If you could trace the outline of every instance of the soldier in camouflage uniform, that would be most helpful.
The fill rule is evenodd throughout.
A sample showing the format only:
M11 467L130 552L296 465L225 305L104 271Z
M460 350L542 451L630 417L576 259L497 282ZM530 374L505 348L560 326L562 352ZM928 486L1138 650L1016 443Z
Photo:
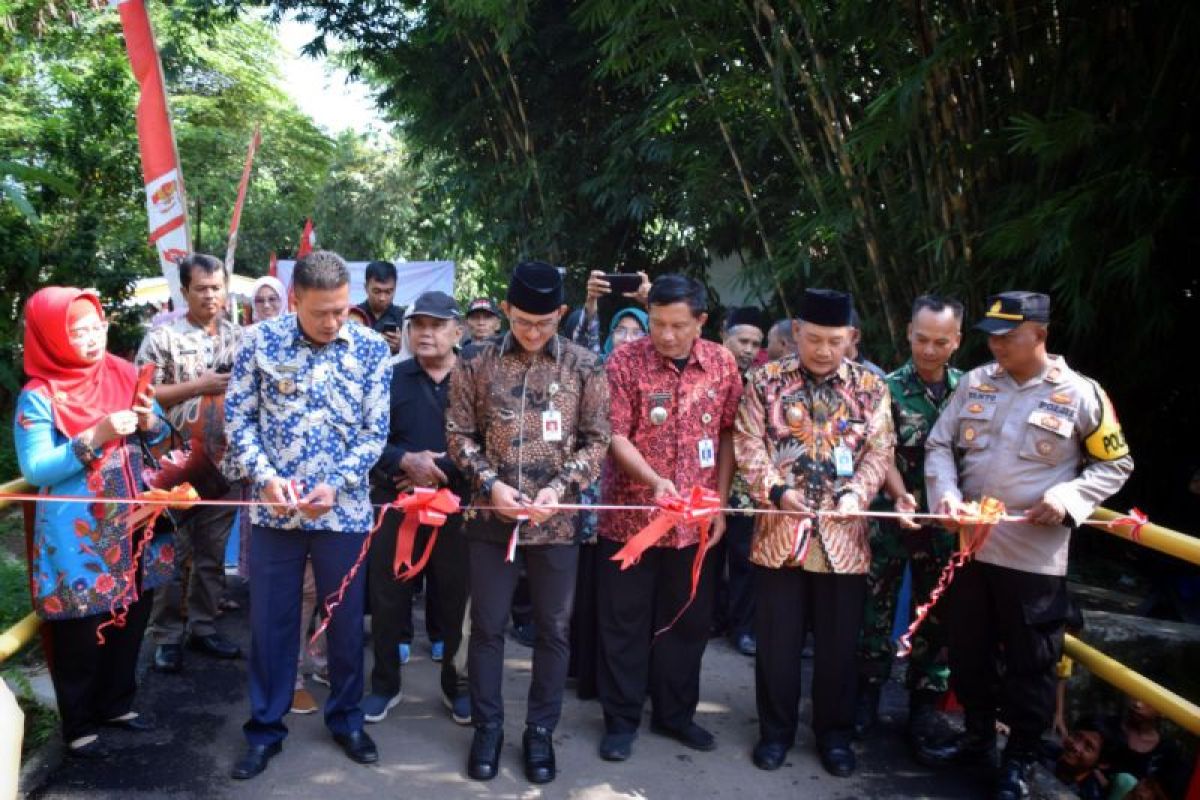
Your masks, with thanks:
M897 438L895 466L884 489L896 501L896 510L923 511L927 509L924 487L925 442L941 410L953 392L962 372L947 365L961 339L962 304L926 295L915 300L908 333L913 358L887 377ZM895 652L892 627L906 563L911 567L913 605L926 601L955 548L954 536L940 527L874 519L869 530L872 561L868 579L868 595L859 649L859 696L855 727L861 736L876 722L881 688L890 675ZM934 701L948 689L949 671L946 658L944 633L935 611L915 635L905 683L910 695L909 735L915 739L926 733L933 719ZM876 501L875 509L886 510L886 502Z

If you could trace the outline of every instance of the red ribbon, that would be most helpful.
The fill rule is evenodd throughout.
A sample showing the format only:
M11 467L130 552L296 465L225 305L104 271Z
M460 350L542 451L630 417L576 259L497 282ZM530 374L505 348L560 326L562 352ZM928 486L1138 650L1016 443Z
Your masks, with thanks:
M676 525L689 522L699 522L699 540L693 564L689 597L669 623L654 633L656 638L669 630L692 604L697 593L704 560L708 546L709 533L713 517L721 511L721 500L716 491L694 486L688 497L662 497L656 502L661 508L644 528L631 538L611 559L620 562L621 571L628 569L639 561L644 552L665 536Z
M150 489L138 495L139 499L162 501L172 501L170 505L156 505L133 507L122 514L132 540L140 530L145 532L134 544L129 568L124 575L124 585L122 591L111 598L109 605L110 618L98 626L96 632L98 645L104 645L106 640L103 630L107 627L124 628L127 622L128 608L139 596L136 588L137 570L141 564L145 548L153 538L153 529L158 519L168 508L179 509L188 509L199 496L187 482L170 489Z
M436 489L416 487L407 495L399 497L390 507L404 511L404 519L398 530L393 570L397 579L407 581L417 576L425 567L435 546L440 528L447 522L449 516L460 511L460 498L445 488ZM432 528L430 538L419 559L414 564L413 559L417 531L420 524Z
M953 579L955 571L971 560L983 545L997 522L1005 513L1004 505L994 498L984 497L974 512L960 517L960 548L951 558L944 568L928 600L917 607L913 620L906 632L898 640L898 657L903 658L912 653L912 638L927 618L932 609L948 588Z
M367 558L373 537L380 527L387 512L392 506L389 504L380 509L372 528L368 531L355 562L342 580L338 589L327 597L323 604L323 613L319 624L309 640L310 653L317 654L316 643L326 630L332 618L333 611L343 602L345 594L357 573Z
M1114 519L1107 523L1110 530L1114 529L1118 526L1124 525L1130 527L1129 537L1132 541L1140 543L1142 529L1149 523L1148 516L1139 509L1135 507L1128 512L1128 515Z
M459 498L447 489L434 490L425 488L416 488L409 495L401 497L381 509L372 528L368 531L356 560L341 582L337 591L327 597L323 605L324 613L321 621L309 641L310 651L315 652L316 642L328 627L335 609L343 602L345 594L368 555L372 539L381 526L385 516L392 507L407 511L405 520L397 534L397 554L393 565L398 578L405 580L415 577L426 564L436 542L437 529L447 520L448 515L459 511ZM434 527L434 534L417 564L411 564L416 529L419 524L426 524ZM400 541L406 534L409 538L405 544ZM401 567L407 567L404 573L400 575ZM411 530L406 533L411 523ZM402 543L405 549L402 553Z

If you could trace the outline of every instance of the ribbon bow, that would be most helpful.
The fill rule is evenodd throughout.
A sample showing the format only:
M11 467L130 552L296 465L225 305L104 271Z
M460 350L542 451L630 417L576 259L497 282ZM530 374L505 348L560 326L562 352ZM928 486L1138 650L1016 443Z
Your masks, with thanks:
M200 497L190 484L183 483L168 489L152 488L139 494L137 499L157 501L152 504L132 507L121 515L132 541L130 565L123 575L124 583L121 592L113 596L109 603L110 618L97 626L96 633L98 645L106 644L104 629L111 626L121 630L127 623L128 606L138 599L136 574L146 547L153 537L153 529L160 516L169 508L179 510L191 508ZM137 537L138 531L146 531L142 536Z
M913 620L907 630L897 641L897 656L903 658L911 654L913 647L912 638L927 618L931 610L948 588L957 569L973 558L986 541L993 527L1005 515L1005 507L1001 501L986 496L967 512L957 517L960 526L959 549L947 563L927 601L916 608Z
M1117 526L1130 526L1129 537L1132 541L1140 543L1142 530L1149 522L1148 516L1139 509L1135 507L1130 510L1126 516L1119 517L1112 520L1107 523L1107 527L1111 530L1115 530Z
M440 528L447 522L449 516L460 511L460 498L445 488L435 489L417 486L407 495L398 497L390 507L404 511L405 517L397 533L393 570L397 579L407 581L417 576L426 565L434 548ZM420 525L429 526L432 530L429 540L420 557L414 565L413 560L417 530Z
M655 638L667 632L682 616L693 602L697 593L708 543L712 520L720 511L722 503L718 492L702 487L693 487L688 497L662 497L656 502L661 508L645 527L625 544L611 559L620 562L621 571L628 569L637 563L644 552L662 538L678 523L699 522L699 538L696 553L693 561L690 592L687 600L667 625L655 632Z
M706 544L712 518L720 511L721 503L719 495L713 490L695 486L687 498L669 496L658 498L660 509L643 529L635 534L611 559L620 562L620 569L626 570L638 562L645 551L666 535L676 524L699 521L701 545Z
M396 555L393 566L397 579L408 580L415 576L424 568L434 547L438 530L446 521L449 515L460 511L460 499L446 488L436 490L418 487L406 496L399 496L397 500L381 509L372 528L368 531L356 560L342 580L337 590L324 599L322 620L308 641L310 652L314 652L317 641L327 628L337 607L342 603L349 588L367 558L372 541L390 510L396 508L406 511L405 519L397 533ZM417 526L422 524L430 525L434 530L424 552L416 565L411 564Z

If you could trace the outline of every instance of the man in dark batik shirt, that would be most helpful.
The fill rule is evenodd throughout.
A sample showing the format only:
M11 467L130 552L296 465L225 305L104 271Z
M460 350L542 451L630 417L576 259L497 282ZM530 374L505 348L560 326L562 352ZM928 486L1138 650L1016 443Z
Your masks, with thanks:
M568 635L578 556L574 514L557 512L558 503L577 504L582 490L597 479L609 442L609 396L606 378L597 356L555 334L564 311L561 274L542 262L524 262L515 268L503 308L512 329L502 340L466 349L452 376L446 426L449 455L474 485L473 504L487 506L467 520L472 629L467 654L474 735L467 772L476 781L495 778L502 741L504 632L519 574L515 554L519 546L526 564L537 630L524 743L526 777L533 783L548 783L557 775L551 736L559 719L568 663Z

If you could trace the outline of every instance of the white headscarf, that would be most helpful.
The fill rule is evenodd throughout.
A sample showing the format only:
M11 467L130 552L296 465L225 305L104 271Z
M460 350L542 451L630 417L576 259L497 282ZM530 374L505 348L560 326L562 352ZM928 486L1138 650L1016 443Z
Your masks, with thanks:
M253 284L250 294L252 303L260 288L266 286L272 289L277 295L280 301L281 307L281 314L287 312L287 293L281 281L274 277L270 276L264 276L257 279ZM262 322L257 305L253 305L253 322Z

